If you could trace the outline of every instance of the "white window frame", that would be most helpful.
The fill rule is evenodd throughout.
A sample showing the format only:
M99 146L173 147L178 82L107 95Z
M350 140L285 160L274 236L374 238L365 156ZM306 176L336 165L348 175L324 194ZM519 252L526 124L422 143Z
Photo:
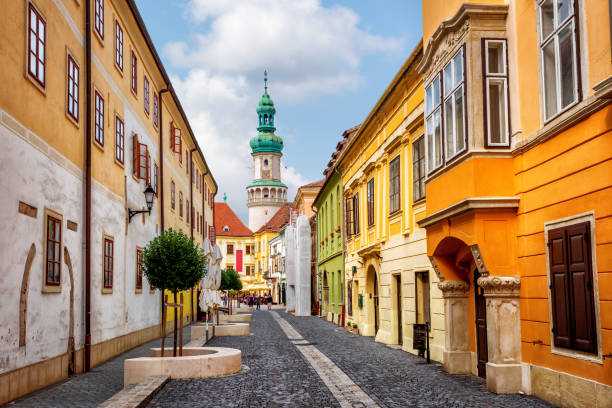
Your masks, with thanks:
M503 38L498 39L484 39L482 54L484 59L484 63L485 71L483 76L484 80L484 104L486 112L486 137L487 147L510 147L510 130L508 77L507 50L507 41ZM505 101L505 140L502 142L491 142L491 125L490 112L489 89L489 84L493 81L499 81L503 82L504 93L503 98ZM502 43L502 56L503 60L502 65L503 69L503 73L491 73L489 67L489 43Z
M541 110L543 119L545 123L549 122L573 106L581 100L580 77L578 53L579 40L578 23L576 9L576 0L572 0L570 11L566 19L560 23L557 21L558 17L558 10L556 5L559 0L552 0L554 13L553 20L553 29L544 39L543 26L543 17L542 5L548 0L540 0L537 4L538 9L537 12L539 20L538 29L539 52L540 64L540 76L542 92L542 106ZM574 80L573 89L575 97L574 101L563 107L561 100L561 80L560 63L559 34L567 27L572 27L573 43L573 49L572 58L574 74ZM555 55L556 95L556 99L557 111L549 117L547 117L547 109L545 71L543 50L550 42L554 42Z
M433 150L432 158L434 159L432 164L428 159L429 155L429 149L435 147L435 138L433 122L437 113L440 121L440 145L443 152L443 140L442 103L442 99L441 95L442 91L441 86L441 72L438 72L430 82L425 89L425 124L426 128L425 137L425 152L427 173L431 173L444 165L444 156L442 153L440 162L436 167L435 161L438 151ZM438 101L433 101L433 94L436 81L438 82ZM432 135L432 143L430 148L428 141L428 134ZM432 126L431 133L428 125L431 119Z
M444 157L447 162L451 160L466 150L467 146L466 137L467 133L466 122L466 100L465 77L465 58L464 47L462 46L450 59L445 65L442 70L442 87L441 91L442 101L442 122L441 126L443 145ZM464 145L462 149L458 150L456 145L457 139L457 131L458 131L455 112L456 106L455 98L458 93L461 94L463 110L462 114L463 120L463 141ZM444 71L450 66L451 70L451 74L454 78L455 71L455 59L461 54L461 70L462 74L459 82L453 86L453 88L446 92L446 85L444 79ZM452 100L452 118L453 126L452 143L454 148L451 156L449 152L446 148L448 135L446 133L446 117L444 108L448 100Z

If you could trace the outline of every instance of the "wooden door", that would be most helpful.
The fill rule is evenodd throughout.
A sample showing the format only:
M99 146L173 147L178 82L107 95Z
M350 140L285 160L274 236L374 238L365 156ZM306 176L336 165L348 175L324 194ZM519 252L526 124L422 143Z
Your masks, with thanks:
M401 279L401 275L396 275L395 278L397 291L396 289L397 297L396 301L397 307L397 314L398 340L398 344L401 345L403 344L403 335L402 312L402 294Z
M477 349L477 368L478 376L486 379L486 364L488 360L487 331L486 320L486 302L483 288L478 286L477 281L480 276L479 272L475 269L474 274L475 302L475 320Z
M377 333L379 328L379 309L378 311L379 306L378 285L376 272L374 272L374 303L375 325L375 335L374 333L375 337Z

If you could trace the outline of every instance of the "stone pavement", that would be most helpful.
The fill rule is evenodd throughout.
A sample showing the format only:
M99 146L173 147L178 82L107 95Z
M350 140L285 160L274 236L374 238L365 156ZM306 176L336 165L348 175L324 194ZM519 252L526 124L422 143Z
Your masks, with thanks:
M56 407L77 407L81 408L96 407L123 389L123 360L130 358L148 356L150 347L161 347L161 339L157 339L128 351L94 368L90 372L74 376L63 381L35 392L5 405L5 407L35 407L39 408ZM183 343L190 342L190 329L188 325L183 331ZM166 345L172 346L172 333L166 337Z
M342 386L352 388L350 392L339 392L346 396L367 394L364 400L352 399L352 406L377 405L383 407L550 407L546 403L533 397L521 395L497 395L487 391L484 380L473 376L455 376L444 373L439 365L420 365L421 359L408 353L390 348L369 338L349 333L344 329L316 317L296 317L279 310L272 313L264 310L255 313L251 326L251 336L235 337L217 337L211 341L210 346L235 347L242 351L244 370L240 373L226 377L203 379L170 381L150 403L151 407L271 407L288 406L311 407L331 407L346 406L346 399L339 397L337 388L333 394L327 384L333 389ZM315 371L323 366L313 368L311 361L322 361L327 372L321 376Z

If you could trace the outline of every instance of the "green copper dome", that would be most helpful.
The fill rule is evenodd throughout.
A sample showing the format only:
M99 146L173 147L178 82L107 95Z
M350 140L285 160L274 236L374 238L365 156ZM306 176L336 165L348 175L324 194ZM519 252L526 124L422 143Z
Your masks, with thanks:
M264 93L261 98L257 110L259 121L259 125L257 128L260 134L250 139L250 145L253 153L262 152L281 152L283 147L283 142L281 137L275 135L274 116L276 112L275 109L274 104L267 91L267 71L265 71L264 81L265 81Z

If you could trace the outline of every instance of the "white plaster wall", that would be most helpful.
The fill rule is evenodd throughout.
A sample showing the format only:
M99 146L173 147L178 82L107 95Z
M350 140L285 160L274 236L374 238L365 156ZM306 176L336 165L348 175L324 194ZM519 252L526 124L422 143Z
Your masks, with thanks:
M79 169L25 128L21 128L20 134L11 130L3 123L8 115L2 111L3 120L0 124L0 140L4 141L0 153L0 257L3 261L0 270L0 294L2 309L0 316L0 373L8 371L65 353L67 349L69 330L69 312L70 280L62 250L61 293L42 294L43 273L45 206L63 215L62 230L62 245L68 248L72 262L75 288L74 293L74 325L75 345L77 349L83 347L83 318L82 307L83 279L82 256L83 220L82 213L83 191L82 173ZM20 291L27 255L32 242L36 247L36 252L30 272L29 279L25 347L19 347L19 309ZM18 204L20 200L38 208L36 219L18 213ZM77 232L66 229L67 219L76 222L78 226Z
M136 293L136 247L144 248L157 234L159 203L155 198L151 215L142 215L137 215L126 225L127 210L124 205L131 209L142 209L146 207L143 191L147 187L144 180L137 181L132 175L133 165L131 143L133 133L138 134L140 142L147 144L152 160L158 161L158 149L151 136L146 133L131 110L125 109L125 131L127 144L126 149L126 163L124 174L126 182L127 200L111 192L96 182L92 195L92 322L92 343L96 344L109 339L158 324L161 318L161 297L159 289L151 293L147 277L143 276L142 292ZM114 274L112 294L102 294L102 281L103 233L114 237Z

